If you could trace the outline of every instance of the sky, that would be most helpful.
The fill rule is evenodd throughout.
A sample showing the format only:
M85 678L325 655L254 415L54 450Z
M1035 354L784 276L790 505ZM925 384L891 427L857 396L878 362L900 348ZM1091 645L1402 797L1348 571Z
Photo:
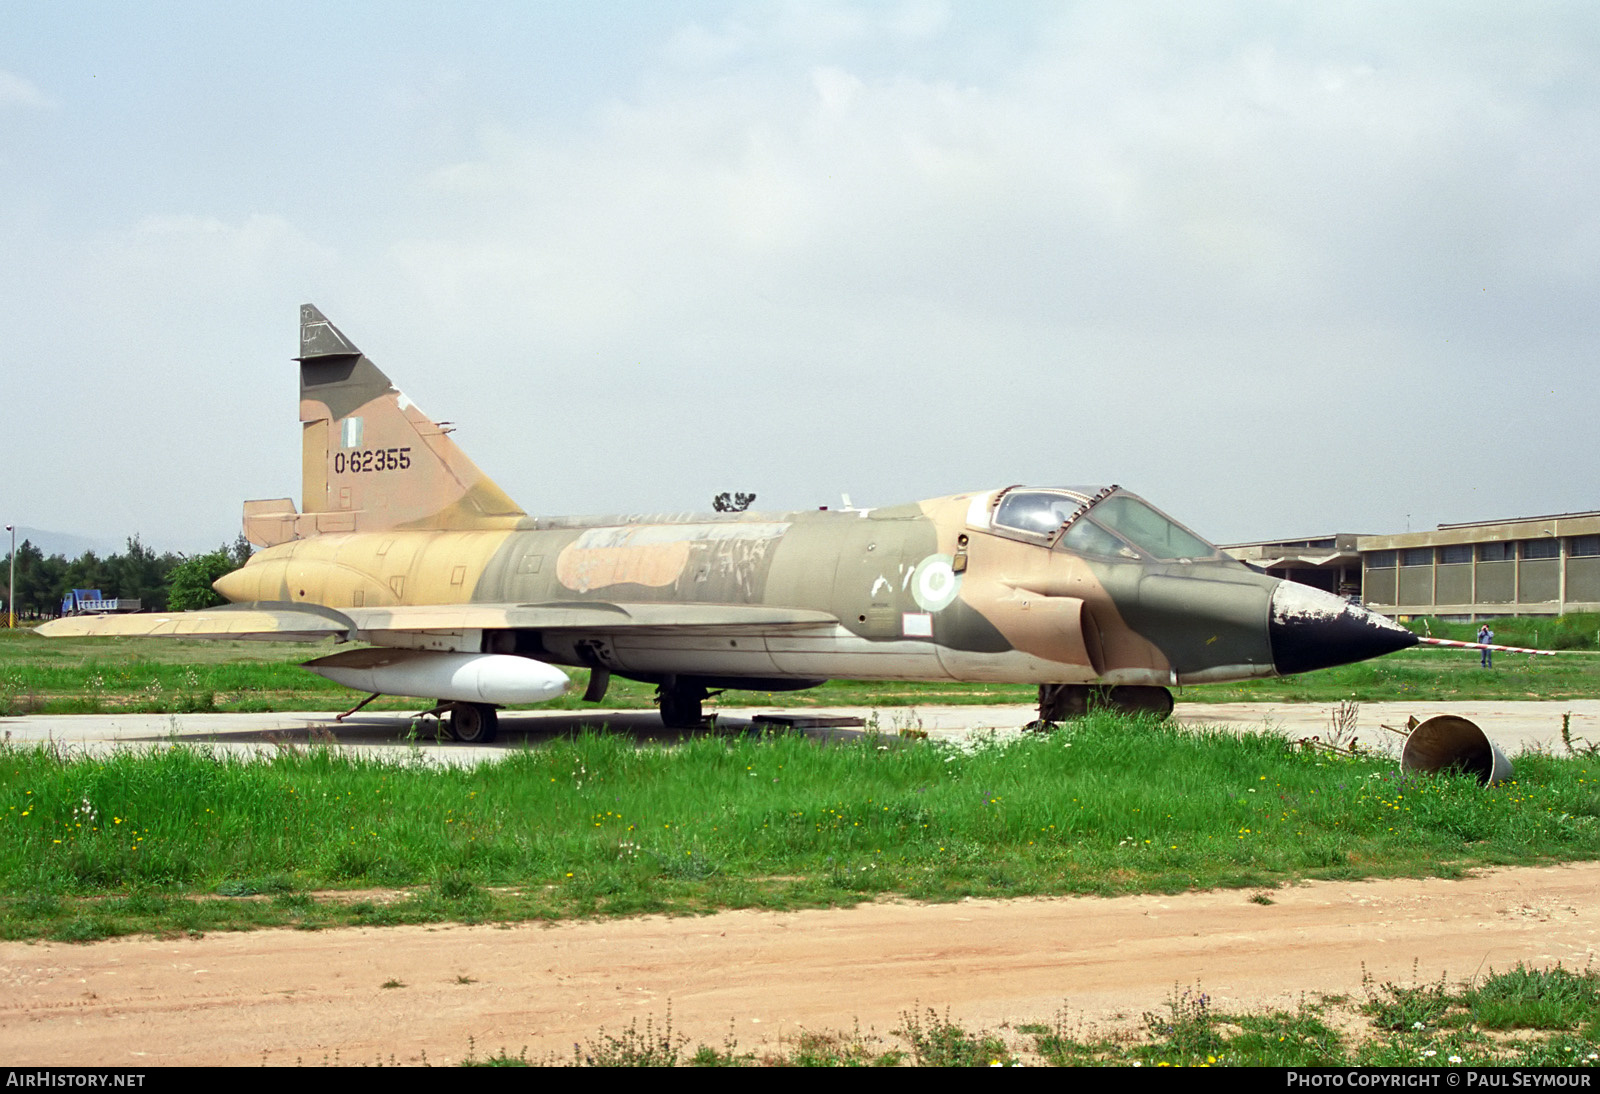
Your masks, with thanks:
M1457 521L1599 509L1600 7L1591 3L884 2L58 3L0 1L0 513L7 523L193 553L234 539L242 500L298 494L297 305L314 302L531 514L703 510L720 490L755 491L759 509L881 505L1012 484L1121 483L1217 543L1342 531L1387 533Z

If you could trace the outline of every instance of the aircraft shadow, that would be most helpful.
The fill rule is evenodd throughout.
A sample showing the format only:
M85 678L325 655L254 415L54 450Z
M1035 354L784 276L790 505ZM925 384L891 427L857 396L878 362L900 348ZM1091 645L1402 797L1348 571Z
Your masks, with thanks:
M863 729L835 726L791 728L759 724L749 715L714 716L695 729L667 729L656 710L594 712L572 711L501 711L497 739L484 745L455 742L434 718L419 720L401 712L358 714L340 722L330 718L307 719L302 725L268 730L208 731L203 740L229 744L262 744L303 747L324 744L359 747L390 747L412 745L473 750L514 750L577 737L586 732L625 736L640 744L675 744L705 736L746 736L777 732L797 733L819 741L849 741L866 735ZM152 735L123 741L170 742L170 735Z

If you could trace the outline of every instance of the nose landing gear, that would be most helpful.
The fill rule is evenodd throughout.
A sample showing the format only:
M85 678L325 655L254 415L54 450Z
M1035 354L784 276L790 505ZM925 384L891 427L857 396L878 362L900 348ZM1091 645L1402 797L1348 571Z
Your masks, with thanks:
M1124 714L1149 715L1159 720L1167 718L1173 710L1174 702L1171 692L1165 687L1132 685L1102 686L1067 684L1046 684L1039 687L1039 720L1028 727L1043 729L1066 720L1085 716L1092 710L1104 709Z

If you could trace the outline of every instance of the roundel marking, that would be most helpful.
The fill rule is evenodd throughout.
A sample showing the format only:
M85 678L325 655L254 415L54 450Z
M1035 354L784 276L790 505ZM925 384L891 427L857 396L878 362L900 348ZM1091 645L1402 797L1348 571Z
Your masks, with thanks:
M960 577L953 571L951 555L932 555L923 559L913 571L910 583L912 595L917 605L925 611L936 612L950 605L955 600L960 588Z

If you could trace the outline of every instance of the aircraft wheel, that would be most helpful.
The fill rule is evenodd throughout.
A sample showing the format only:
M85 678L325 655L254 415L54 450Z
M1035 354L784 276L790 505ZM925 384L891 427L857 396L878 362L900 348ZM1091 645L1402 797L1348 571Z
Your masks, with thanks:
M666 728L683 729L699 727L703 722L702 702L706 694L705 689L697 686L675 686L661 689L660 708L663 724Z
M498 722L496 708L487 704L460 704L449 713L451 734L458 740L465 743L484 744L494 740L497 734Z
M1170 691L1165 687L1124 685L1111 687L1105 692L1104 702L1111 709L1124 714L1151 715L1160 720L1169 717L1174 708L1174 700Z
M1039 722L1055 723L1087 715L1089 708L1090 689L1086 685L1058 684L1054 685L1041 685L1039 689Z

